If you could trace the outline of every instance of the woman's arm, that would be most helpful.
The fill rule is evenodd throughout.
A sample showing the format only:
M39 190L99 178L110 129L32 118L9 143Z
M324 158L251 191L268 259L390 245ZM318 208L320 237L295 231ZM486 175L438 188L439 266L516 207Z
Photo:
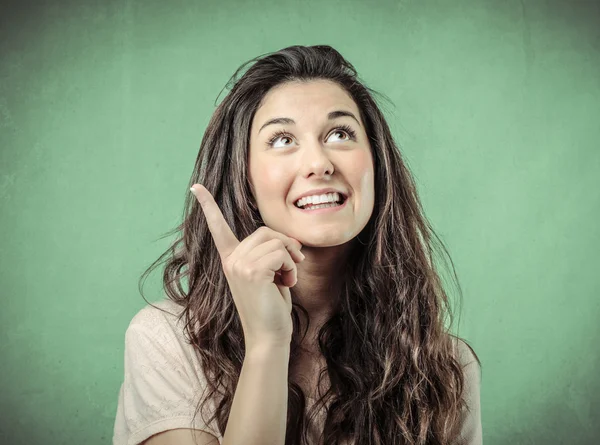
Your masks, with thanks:
M254 347L247 350L239 380L235 393L231 410L222 445L283 445L285 441L288 395L288 369L290 353L290 345L281 346L266 346Z

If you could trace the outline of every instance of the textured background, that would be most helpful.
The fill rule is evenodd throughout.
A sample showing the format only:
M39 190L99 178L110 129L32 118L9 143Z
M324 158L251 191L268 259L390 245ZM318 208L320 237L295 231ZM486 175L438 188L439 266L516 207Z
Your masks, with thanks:
M599 252L600 248L600 3L567 1L277 1L59 1L2 3L0 14L0 279L2 285L0 384L0 441L4 444L110 444L123 365L124 332L132 316L146 304L137 289L139 275L172 241L158 237L179 223L197 149L220 92L235 69L250 58L291 45L331 44L350 60L370 87L387 95L394 105L383 104L391 127L416 177L427 214L449 249L465 292L459 333L470 341L483 362L482 411L484 444L600 444ZM150 301L163 298L156 271L143 290Z

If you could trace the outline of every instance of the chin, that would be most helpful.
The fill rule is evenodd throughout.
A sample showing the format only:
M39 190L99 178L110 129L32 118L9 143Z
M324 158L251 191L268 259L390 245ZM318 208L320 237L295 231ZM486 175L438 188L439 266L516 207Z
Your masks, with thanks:
M311 237L299 238L291 236L292 238L296 239L305 247L318 248L322 248L335 247L343 245L351 241L346 239L328 238L316 239Z

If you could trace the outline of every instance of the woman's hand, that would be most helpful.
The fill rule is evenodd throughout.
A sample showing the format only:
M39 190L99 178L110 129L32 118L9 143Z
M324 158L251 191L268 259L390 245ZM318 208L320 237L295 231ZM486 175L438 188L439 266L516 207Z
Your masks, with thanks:
M300 251L302 245L296 240L264 226L260 228L240 242L232 232L210 192L200 184L195 184L192 188L203 210L210 231L221 259L223 270L227 280L243 327L246 349L256 347L289 345L293 329L291 316L292 302L289 288L297 283L297 264L304 260L304 256Z

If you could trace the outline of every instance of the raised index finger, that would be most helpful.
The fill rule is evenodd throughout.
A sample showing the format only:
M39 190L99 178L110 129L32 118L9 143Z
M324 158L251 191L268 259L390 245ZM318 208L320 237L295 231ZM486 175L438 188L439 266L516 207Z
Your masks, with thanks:
M225 219L221 211L210 192L202 184L194 184L191 189L201 206L206 218L208 226L220 255L223 261L227 258L239 244L239 240L235 236Z

